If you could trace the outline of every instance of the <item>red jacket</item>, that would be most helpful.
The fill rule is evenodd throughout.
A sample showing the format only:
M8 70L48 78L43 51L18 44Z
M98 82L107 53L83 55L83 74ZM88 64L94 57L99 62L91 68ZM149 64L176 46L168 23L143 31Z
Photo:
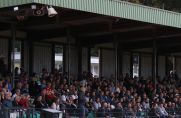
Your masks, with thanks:
M29 103L28 99L24 99L22 98L19 102L19 103L22 107L27 108L29 107Z

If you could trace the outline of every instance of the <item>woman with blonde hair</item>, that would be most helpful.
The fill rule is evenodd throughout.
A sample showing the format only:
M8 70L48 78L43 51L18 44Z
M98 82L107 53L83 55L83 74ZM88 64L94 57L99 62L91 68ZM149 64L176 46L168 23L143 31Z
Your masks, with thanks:
M60 99L59 98L55 98L51 106L51 108L56 110L60 110Z

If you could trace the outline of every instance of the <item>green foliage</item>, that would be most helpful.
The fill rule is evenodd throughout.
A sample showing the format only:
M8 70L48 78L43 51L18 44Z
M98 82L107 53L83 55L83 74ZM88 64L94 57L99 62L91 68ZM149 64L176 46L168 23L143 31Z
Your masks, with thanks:
M165 6L166 9L173 10L180 10L181 8L181 0L164 0Z
M123 0L126 1L136 3L145 5L154 7L161 8L168 10L174 11L181 12L181 0Z

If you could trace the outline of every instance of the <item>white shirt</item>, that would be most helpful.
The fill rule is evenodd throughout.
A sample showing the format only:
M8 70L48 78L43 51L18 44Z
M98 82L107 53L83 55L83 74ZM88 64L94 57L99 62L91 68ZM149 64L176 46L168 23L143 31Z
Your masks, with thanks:
M101 103L99 102L95 102L93 103L94 105L95 110L97 110L101 107Z
M54 103L51 105L52 110L53 109L56 110L60 110L60 106Z

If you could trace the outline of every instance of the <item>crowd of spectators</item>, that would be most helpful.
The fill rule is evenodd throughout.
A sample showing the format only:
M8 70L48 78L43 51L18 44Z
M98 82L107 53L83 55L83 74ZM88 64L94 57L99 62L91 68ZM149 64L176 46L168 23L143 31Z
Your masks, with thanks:
M1 109L11 108L15 107L26 108L34 107L38 110L45 108L50 108L63 111L66 110L69 115L76 113L83 117L88 113L94 111L96 114L96 116L103 117L108 117L112 116L116 117L125 116L136 117L136 116L141 118L147 115L151 116L166 117L175 117L180 115L181 100L180 93L181 93L180 80L175 76L171 75L166 77L162 80L158 80L156 86L156 90L152 79L139 78L137 77L131 78L128 74L124 77L120 76L120 77L117 83L115 83L114 78L110 79L104 80L104 78L93 78L91 74L85 72L77 77L70 76L70 80L68 79L67 74L63 75L56 70L52 73L48 73L46 69L43 69L40 78L35 73L31 78L24 72L20 73L17 77L16 86L13 88L10 81L11 80L9 75L7 75L0 80L0 103Z
M27 73L22 70L21 69L21 73L16 73L15 79L16 77L15 87L12 87L11 82L11 76L7 74L1 77L0 82L0 109L22 108L26 109L34 107L38 110L45 108L49 108L64 111L66 111L67 115L75 115L75 114L81 118L84 118L88 113L93 112L98 117L134 117L143 118L146 116L152 116L156 117L165 118L169 117L174 118L180 117L181 113L181 85L180 81L176 75L172 73L163 79L157 79L156 86L151 78L136 77L132 78L127 73L125 77L121 76L118 79L117 83L115 83L114 78L109 79L99 78L94 78L91 73L84 72L76 77L71 76L68 78L67 73L63 74L58 70L55 69L51 74L45 68L40 75L34 73L30 78Z

